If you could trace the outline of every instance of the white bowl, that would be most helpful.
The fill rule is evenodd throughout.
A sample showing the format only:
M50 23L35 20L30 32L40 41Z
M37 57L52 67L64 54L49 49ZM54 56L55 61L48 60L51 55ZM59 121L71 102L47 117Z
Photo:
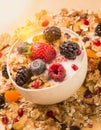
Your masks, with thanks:
M12 76L10 74L10 69L9 65L10 59L10 55L13 51L14 48L18 45L17 42L11 47L8 57L7 64L7 70L10 78L16 89L20 92L22 96L26 98L26 100L28 100L34 103L39 104L54 104L62 101L67 99L68 98L74 93L77 91L77 90L82 84L85 78L87 70L87 57L84 45L83 44L83 43L77 34L70 30L66 28L61 28L70 35L75 36L77 38L78 38L80 46L83 48L83 56L82 56L79 68L73 75L62 82L61 82L57 85L52 86L48 88L36 89L27 89L20 87L16 84L12 78Z

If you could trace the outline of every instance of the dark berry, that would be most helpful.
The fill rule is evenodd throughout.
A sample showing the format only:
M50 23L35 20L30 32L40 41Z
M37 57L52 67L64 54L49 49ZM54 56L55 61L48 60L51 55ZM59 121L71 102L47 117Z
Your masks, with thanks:
M85 37L81 40L84 42L90 41L89 40L89 38L87 37Z
M6 64L2 66L2 76L6 78L7 80L9 78L7 70L7 65Z
M70 129L71 130L80 130L80 128L78 126L74 125L75 126L71 126Z
M61 130L66 130L67 126L65 123L62 123L61 126Z
M23 108L19 108L18 111L18 116L22 117L24 113L24 109Z
M52 27L47 27L43 32L44 37L47 42L50 43L51 43L59 39L60 39L61 35L61 31L60 28L59 28L55 26L50 26Z
M92 96L92 94L90 90L88 88L84 93L84 97L87 98L91 98Z
M4 95L0 95L0 109L4 107L5 103L5 100Z
M15 79L15 81L17 85L22 86L28 82L30 78L30 73L29 68L28 70L25 66L21 66L17 71Z
M101 37L101 23L100 23L96 26L95 31L95 35Z
M32 74L34 75L38 75L42 73L46 70L46 65L44 61L40 59L37 59L33 61L30 63L30 69Z
M46 115L49 117L54 118L54 116L55 116L53 111L51 110L49 111L47 111Z
M65 41L59 46L60 52L60 54L65 56L65 58L67 58L71 60L77 59L76 58L78 50L80 50L80 48L78 44L74 42L70 41L66 42Z

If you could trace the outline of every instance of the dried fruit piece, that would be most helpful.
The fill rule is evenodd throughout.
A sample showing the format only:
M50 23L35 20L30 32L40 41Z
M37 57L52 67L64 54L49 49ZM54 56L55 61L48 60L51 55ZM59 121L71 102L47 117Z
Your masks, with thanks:
M64 80L62 79L64 79L66 75L66 71L62 64L56 63L52 63L54 64L50 65L48 72L48 74L49 78L53 79L53 80L58 82L59 81L60 82Z
M60 54L65 56L65 58L67 58L71 60L72 60L76 59L77 53L80 49L79 45L76 43L72 41L65 42L65 41L59 46Z
M47 111L46 115L49 117L54 118L55 116L53 111L51 110L49 111Z
M98 57L94 51L90 49L86 49L87 55L88 57L93 58L98 58Z
M56 52L53 46L51 45L39 42L40 43L33 44L31 50L32 54L30 58L32 59L30 60L41 59L45 62L48 63L52 61L55 57L56 56Z
M22 117L24 113L24 109L23 108L19 108L18 111L18 116Z
M9 90L5 92L5 100L10 101L11 101L15 102L19 100L20 96L19 92L15 90Z
M40 81L35 81L32 85L31 87L36 89L39 88L40 83L38 82Z
M45 20L42 22L42 26L45 27L49 25L49 20Z
M100 40L96 39L94 41L93 39L93 44L97 46L101 46L101 44Z
M34 75L38 75L44 72L46 68L46 65L44 61L40 59L37 59L33 61L30 63L30 69L32 74Z
M73 66L71 66L74 71L77 71L78 70L78 66L74 64L71 65Z
M52 43L57 40L60 39L61 35L61 31L60 28L59 28L55 26L50 26L52 27L48 27L44 30L43 34L45 39L48 43Z
M5 117L2 117L2 123L6 125L7 123L8 125L9 120L7 116L3 116Z
M9 78L7 70L7 65L5 63L2 67L2 76L6 78L7 80Z
M73 126L72 127L71 125L70 130L80 130L80 127L75 125Z
M4 95L0 95L0 109L4 107L5 103L5 99Z

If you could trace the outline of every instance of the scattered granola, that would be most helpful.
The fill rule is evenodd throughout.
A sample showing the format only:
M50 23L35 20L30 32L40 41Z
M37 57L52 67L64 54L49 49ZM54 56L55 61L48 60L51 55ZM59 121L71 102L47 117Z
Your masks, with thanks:
M61 9L61 11L51 16L47 11L43 10L40 13L36 14L36 21L38 22L28 21L28 23L24 27L18 28L15 32L14 36L12 38L12 43L17 39L23 39L27 37L34 32L38 31L49 25L58 25L62 27L63 26L67 27L78 33L85 45L87 51L88 59L88 70L86 78L83 84L77 92L72 96L68 99L60 103L58 103L53 105L49 105L40 106L42 105L32 104L33 103L27 101L22 97L18 100L14 102L5 100L5 95L7 90L14 90L14 86L12 84L10 80L2 76L2 73L0 73L0 119L5 126L5 130L62 130L79 130L84 127L88 126L89 128L93 127L93 122L101 122L101 64L101 52L100 54L101 49L101 37L95 35L95 29L98 24L101 23L101 12L94 13L94 12L86 10L73 10ZM9 46L11 43L11 39L8 33L4 35L0 35L0 50L2 54L2 56L0 56L0 70L2 70L2 65L6 64L7 54L9 50ZM92 42L97 39L100 41L100 42ZM42 24L46 19L46 23ZM15 67L15 72L17 66L13 66ZM7 44L7 46L3 46L6 44ZM39 79L42 77L38 77ZM32 77L35 78L37 77Z

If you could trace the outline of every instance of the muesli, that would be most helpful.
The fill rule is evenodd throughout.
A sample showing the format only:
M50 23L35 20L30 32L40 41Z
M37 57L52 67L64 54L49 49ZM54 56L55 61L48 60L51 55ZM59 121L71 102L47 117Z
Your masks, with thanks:
M62 9L57 13L52 14L45 10L43 10L36 14L35 20L29 20L26 25L17 29L16 30L13 36L11 36L8 34L4 34L0 35L0 68L1 72L0 87L0 120L4 125L6 130L63 130L80 130L84 127L93 128L93 122L101 122L101 13L95 13L91 11L85 10L72 10ZM52 105L45 105L45 106L34 104L25 100L15 89L10 80L7 73L6 62L10 46L17 40L24 40L28 38L33 34L43 30L49 26L66 27L78 33L84 43L87 52L88 60L88 69L86 78L83 84L77 92L72 96L68 99L60 103ZM43 39L41 34L33 38L33 41L38 41L38 39ZM14 66L14 71L16 72L18 66ZM76 42L77 39L71 39ZM20 58L20 63L22 62Z

